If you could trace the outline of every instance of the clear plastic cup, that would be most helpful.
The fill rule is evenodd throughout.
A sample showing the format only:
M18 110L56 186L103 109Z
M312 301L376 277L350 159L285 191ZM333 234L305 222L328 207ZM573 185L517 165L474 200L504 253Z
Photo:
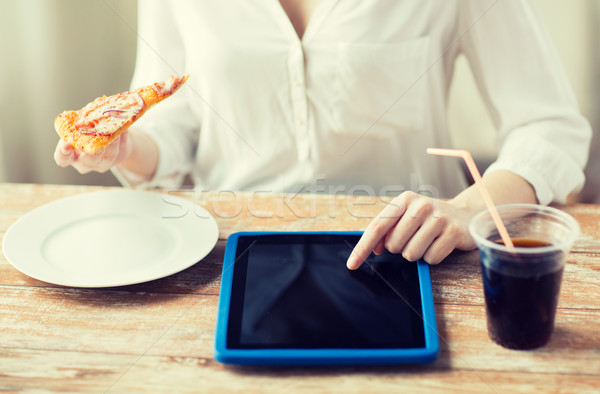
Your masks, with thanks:
M503 347L514 349L532 349L545 345L549 340L553 330L563 271L568 253L580 231L577 221L571 216L555 208L530 204L509 204L496 207L515 246L514 250L507 248L503 243L489 212L485 211L475 216L470 223L469 230L479 249L486 307L488 332L491 339Z

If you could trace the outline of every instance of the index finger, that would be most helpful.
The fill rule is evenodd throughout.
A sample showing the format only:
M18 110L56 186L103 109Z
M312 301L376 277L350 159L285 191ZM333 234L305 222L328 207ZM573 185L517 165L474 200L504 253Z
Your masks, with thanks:
M347 267L352 270L358 269L375 248L383 239L405 213L407 204L401 199L395 199L382 210L371 222L354 248L347 261Z
M74 149L70 144L66 143L61 139L60 139L56 147L54 155L55 162L60 166L63 167L70 165L73 160Z

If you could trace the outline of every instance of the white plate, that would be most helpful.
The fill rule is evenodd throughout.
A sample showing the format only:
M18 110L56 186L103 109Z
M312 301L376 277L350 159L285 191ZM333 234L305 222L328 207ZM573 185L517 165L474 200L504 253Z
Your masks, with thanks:
M6 232L3 242L3 251L9 262L20 271L38 280L65 286L82 287L104 287L128 285L157 279L176 273L193 265L206 256L214 247L218 238L218 227L214 218L203 208L187 200L171 195L125 189L118 189L83 194L58 200L35 209L20 218Z

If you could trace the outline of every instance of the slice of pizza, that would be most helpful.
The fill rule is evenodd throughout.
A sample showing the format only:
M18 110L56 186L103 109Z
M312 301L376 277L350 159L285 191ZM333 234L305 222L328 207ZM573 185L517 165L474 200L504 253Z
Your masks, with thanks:
M78 111L66 111L57 116L54 123L56 131L63 140L71 145L77 150L90 154L99 154L113 141L117 138L149 109L156 104L169 97L187 81L189 74L181 77L171 76L169 80L160 82L131 91L125 92L110 96L101 96Z

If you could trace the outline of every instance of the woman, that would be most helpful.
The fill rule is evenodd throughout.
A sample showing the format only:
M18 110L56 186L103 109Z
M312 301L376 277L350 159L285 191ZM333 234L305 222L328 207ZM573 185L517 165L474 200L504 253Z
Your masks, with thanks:
M231 0L227 1L144 1L139 4L139 33L137 63L132 87L138 87L174 74L192 74L186 88L149 113L98 158L79 153L59 141L54 158L61 167L71 165L81 172L112 170L125 185L177 187L189 172L197 187L219 190L290 191L312 191L306 186L318 183L322 192L351 194L359 191L375 195L398 195L369 225L347 264L350 269L358 268L370 251L401 253L408 260L422 259L437 265L454 249L469 250L476 247L466 228L471 217L485 207L476 188L466 186L457 160L427 156L426 147L451 147L445 116L447 95L456 57L464 53L497 128L502 150L483 178L496 204L520 202L546 204L565 201L568 194L582 187L591 131L588 122L583 118L546 32L526 1L490 1L304 0L258 1Z

